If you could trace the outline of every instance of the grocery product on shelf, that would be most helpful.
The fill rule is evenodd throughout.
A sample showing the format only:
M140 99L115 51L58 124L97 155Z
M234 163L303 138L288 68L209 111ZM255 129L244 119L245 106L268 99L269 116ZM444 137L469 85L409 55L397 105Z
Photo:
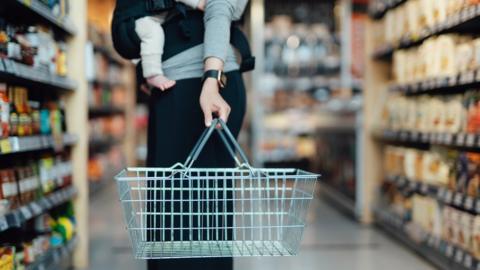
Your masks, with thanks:
M72 167L71 162L62 155L54 156L46 153L44 156L37 160L20 161L6 164L12 165L6 167L3 165L0 169L0 200L1 204L0 211L0 216L22 205L26 205L31 202L51 193L56 190L71 185L71 181Z
M22 25L13 23L0 18L0 49L2 58L7 58L35 68L47 70L49 73L61 76L66 76L67 72L67 65L66 46L62 41L57 41L51 28L39 25Z
M10 136L17 136L46 135L60 135L66 130L63 106L61 101L54 101L47 98L32 94L32 98L30 98L30 93L28 88L12 85L0 84L0 97L2 101L0 105L2 138L6 138Z
M48 265L53 261L57 263L60 258L59 253L53 254L54 250L65 247L74 239L76 227L74 215L72 209L71 203L67 203L51 213L46 213L37 217L27 224L26 227L13 231L8 235L1 236L3 246L1 250L0 263L0 269L26 269L26 267L37 269L38 267L43 268ZM2 268L8 264L13 268ZM22 237L17 237L20 235L25 235ZM45 265L42 264L45 260Z
M480 248L478 224L480 224L480 217L459 209L446 205L434 198L417 194L410 196L403 195L397 191L394 191L389 194L391 201L390 207L391 211L402 217L404 221L415 226L430 235L440 239L465 251L477 259L480 259Z
M437 26L446 22L448 18L457 14L463 10L479 4L477 1L438 0L433 1L429 0L408 0L396 7L388 10L384 16L380 19L375 21L374 43L379 47L386 44L395 45L399 44L404 40L409 39L414 40L420 37L425 30L433 29ZM376 4L374 2L372 6Z
M394 130L400 130L422 132L457 133L463 132L470 133L476 133L480 131L480 127L478 121L478 90L471 90L462 95L426 96L413 96L409 97L398 95L392 95L387 98L381 117L381 121L380 126L385 129Z
M480 67L479 54L480 56L480 39L472 36L451 34L447 34L436 37L432 37L424 41L420 46L405 50L398 50L393 53L393 63L394 79L396 83L403 84L424 80L430 78L452 77L460 73L476 70Z

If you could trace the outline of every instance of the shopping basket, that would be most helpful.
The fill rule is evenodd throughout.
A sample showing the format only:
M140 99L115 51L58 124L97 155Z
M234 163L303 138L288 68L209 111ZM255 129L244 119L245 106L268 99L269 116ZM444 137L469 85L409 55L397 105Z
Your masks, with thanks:
M315 183L319 175L296 169L257 169L250 166L244 153L223 121L216 118L209 128L205 130L185 162L168 168L127 168L116 176L119 195L135 258L144 259L263 256L286 256L298 254L309 204L313 198ZM214 130L218 132L219 136L237 164L237 168L194 168L193 165ZM234 154L237 150L239 157Z

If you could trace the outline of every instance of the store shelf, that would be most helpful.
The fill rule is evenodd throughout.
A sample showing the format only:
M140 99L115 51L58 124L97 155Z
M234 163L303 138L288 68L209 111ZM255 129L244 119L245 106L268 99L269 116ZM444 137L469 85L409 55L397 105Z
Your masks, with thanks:
M459 74L455 76L449 77L444 77L432 78L425 80L407 84L398 84L390 86L389 90L395 92L399 92L407 95L436 93L445 89L447 94L449 89L450 90L460 89L464 91L469 87L480 86L480 70L474 70Z
M468 252L461 248L447 242L424 231L414 224L405 222L402 218L386 210L377 209L375 212L376 222L377 225L390 235L398 240L420 255L427 259L439 269L450 270L472 270L479 269L480 263ZM413 233L416 237L412 237Z
M89 141L89 145L90 153L93 154L101 152L104 152L108 150L113 146L119 144L123 141L123 138L114 138L106 136L107 137L101 138L96 138L92 139Z
M393 184L398 188L404 191L408 192L412 192L423 195L431 197L436 199L440 202L463 210L469 212L476 214L480 214L480 198L475 198L467 195L463 193L450 190L447 188L431 184L420 181L416 181L402 176L390 176L385 178L385 182Z
M57 151L61 151L65 146L70 146L76 143L77 139L76 135L67 133L62 135L63 136L56 137L52 135L42 135L22 137L11 137L4 139L0 139L0 157L13 154L26 152L37 151L52 149Z
M369 7L369 14L372 19L381 19L385 14L388 11L395 8L406 1L407 0L384 0L380 1L376 0L378 1L371 1L373 2Z
M105 80L94 79L93 81L90 81L90 83L95 85L99 85L104 88L109 89L113 89L113 88L118 86L122 86L125 84L122 82L112 82Z
M377 60L384 59L390 59L394 51L400 49L408 48L419 44L428 38L437 35L449 32L451 32L456 29L475 29L474 23L480 22L480 4L476 4L465 8L458 13L450 16L443 22L438 24L431 28L426 28L421 31L418 37L413 38L409 36L402 38L398 44L384 44L373 50L372 57Z
M75 237L67 243L59 247L51 248L42 256L35 260L35 262L25 268L27 270L50 269L70 269L72 254L78 241L76 237Z
M107 116L123 114L125 113L125 110L123 108L112 106L104 106L102 107L90 107L89 110L89 117L91 118Z
M0 62L0 78L6 82L20 84L26 86L33 86L38 88L40 86L64 90L75 90L77 87L77 83L71 79L53 74L51 74L48 70L44 69L36 68L19 63L13 61L8 59L2 59Z
M75 187L71 186L57 191L38 200L30 203L0 217L0 233L8 229L16 227L20 227L24 222L30 219L48 211L74 198L77 193Z
M373 133L374 138L388 142L399 143L420 144L424 144L441 145L450 147L463 148L472 151L480 151L480 134L466 133L458 133L454 134L450 133L424 132L404 131L378 130Z
M17 16L26 16L23 18L30 18L34 17L39 20L52 26L55 30L59 31L64 34L72 36L76 33L76 28L72 21L70 20L69 16L58 16L53 13L48 7L39 0L4 0L9 7L12 8L12 12Z

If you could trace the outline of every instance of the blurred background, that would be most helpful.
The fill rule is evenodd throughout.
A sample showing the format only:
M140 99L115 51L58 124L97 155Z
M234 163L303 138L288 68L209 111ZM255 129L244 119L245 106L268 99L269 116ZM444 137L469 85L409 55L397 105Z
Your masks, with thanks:
M250 0L245 14L243 27L257 60L256 70L243 76L247 84L248 110L239 141L256 167L279 168L297 168L321 174L308 214L300 254L295 257L235 259L235 269L479 269L480 263L480 70L480 0ZM0 4L0 269L146 269L145 262L133 258L114 179L115 175L127 166L145 167L147 152L148 97L138 90L134 65L118 56L112 47L110 27L115 0L3 0Z

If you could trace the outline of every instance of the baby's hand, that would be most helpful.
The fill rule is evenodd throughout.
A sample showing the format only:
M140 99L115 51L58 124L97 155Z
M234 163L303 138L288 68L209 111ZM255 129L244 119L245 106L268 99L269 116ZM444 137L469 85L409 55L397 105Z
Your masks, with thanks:
M197 9L200 10L204 11L206 6L206 0L199 0L198 4Z

